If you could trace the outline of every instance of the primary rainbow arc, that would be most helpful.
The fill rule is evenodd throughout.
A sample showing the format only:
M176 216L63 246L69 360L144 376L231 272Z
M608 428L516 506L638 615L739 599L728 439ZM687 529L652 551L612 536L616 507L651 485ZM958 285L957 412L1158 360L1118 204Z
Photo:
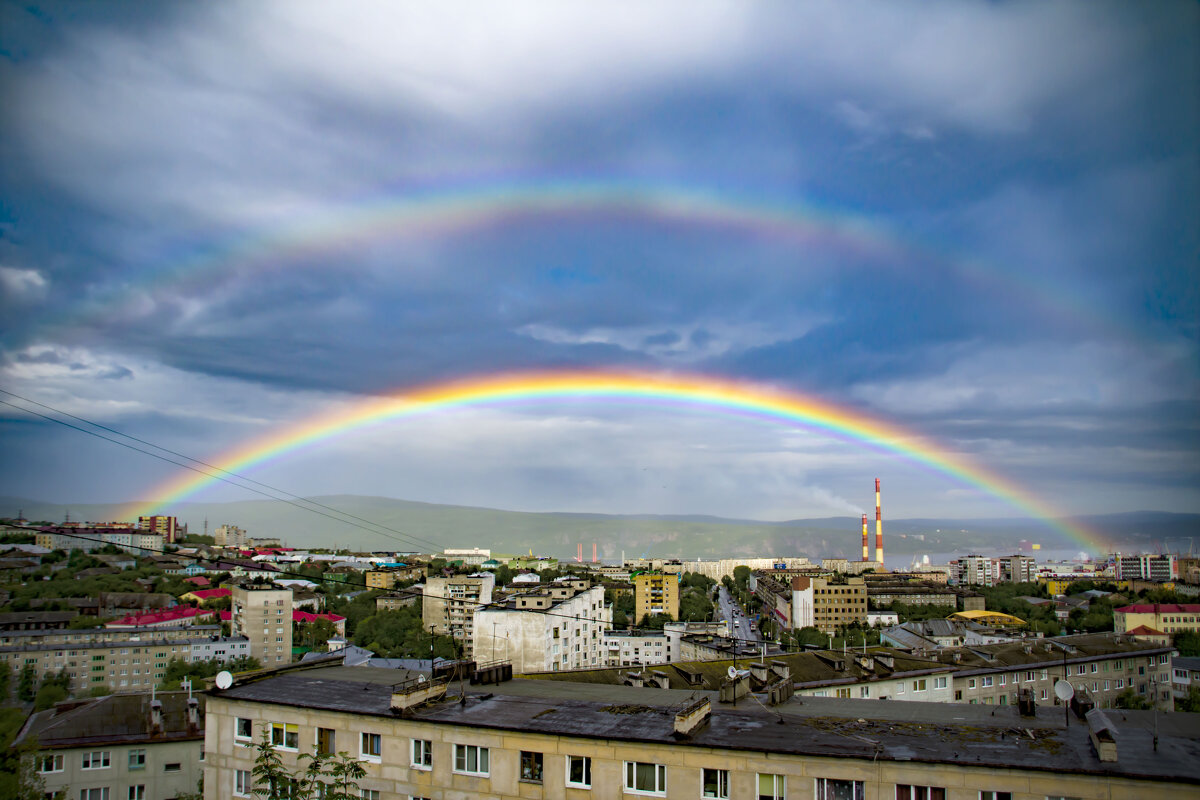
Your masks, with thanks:
M297 450L371 424L466 408L578 400L609 402L638 402L699 408L813 430L837 438L853 440L933 469L963 484L977 487L1059 530L1089 550L1102 548L1102 540L1095 532L1064 518L1063 514L1016 483L947 450L923 436L865 414L802 394L709 377L592 371L500 374L446 382L390 396L373 397L337 413L315 417L283 428L209 461L218 469L205 474L181 473L152 492L150 501L139 505L136 516L162 512L222 478L216 476L243 472Z

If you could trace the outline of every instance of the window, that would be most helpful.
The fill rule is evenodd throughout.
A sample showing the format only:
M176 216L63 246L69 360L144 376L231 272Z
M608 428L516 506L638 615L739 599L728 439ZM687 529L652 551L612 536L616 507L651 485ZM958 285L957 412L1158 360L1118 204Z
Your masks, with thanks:
M815 782L815 800L865 800L864 782L860 781L817 778Z
M566 783L567 787L591 788L591 757L569 756L567 758L567 770Z
M164 765L164 772L172 773L181 771L181 762L174 762L172 763L168 763Z
M729 771L725 770L704 768L702 772L702 798L716 798L725 799L729 798Z
M758 789L757 796L760 800L784 800L786 787L784 775L759 773L757 776Z
M62 772L64 769L64 756L60 754L58 755L49 755L41 757L38 762L38 767L37 771L40 773L49 773Z
M896 800L945 800L945 788L934 787L903 785L896 785Z
M985 688L993 686L993 676L985 676L981 678L982 682L981 686Z
M360 758L367 760L378 762L381 760L381 734L376 733L362 732L360 739Z
M489 774L489 752L488 748L471 745L463 745L455 744L455 762L454 771L459 773L485 776Z
M298 725L290 723L271 723L271 744L278 748L292 750L297 750L299 742Z
M81 768L85 770L94 769L110 768L110 751L93 751L83 754Z
M336 753L335 742L335 731L332 729L318 727L316 730L316 740L315 745L316 753L322 755L332 755Z
M146 796L145 785L133 785L128 787L127 796L127 800L146 800Z
M103 787L101 788L81 789L79 795L80 800L109 800L109 787Z
M128 753L128 770L139 770L144 769L146 760L146 749L131 749Z
M979 796L979 800L1011 800L1011 792L980 791Z
M543 754L539 752L521 751L520 756L520 780L525 782L538 783L542 783L543 769Z
M913 690L917 692L923 692L927 690L927 679L918 679L913 681Z
M647 762L625 762L625 776L624 787L626 792L641 794L666 795L666 766Z
M971 689L975 689L976 687L976 679L972 678L968 680L968 688Z
M427 770L432 768L432 742L429 740L412 739L411 762L411 766L420 769L425 769Z
M247 770L235 770L234 775L234 787L233 794L236 796L249 796L252 791L252 787L251 772Z
M361 797L365 800L380 800L380 790L361 789Z
M935 677L933 687L935 689L943 689L947 688L948 684L948 677Z

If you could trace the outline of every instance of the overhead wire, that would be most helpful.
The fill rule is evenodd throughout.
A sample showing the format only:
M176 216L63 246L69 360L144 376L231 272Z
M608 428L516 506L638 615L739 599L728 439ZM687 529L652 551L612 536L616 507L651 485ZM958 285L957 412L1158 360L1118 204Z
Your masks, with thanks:
M440 544L414 534L410 534L259 481L178 452L15 393L0 387L0 392L85 424L185 460L181 461L121 441L2 399L0 403L66 427L221 481L230 485L306 510L365 531L390 538L403 544L423 544L441 548ZM317 509L333 513L336 517Z

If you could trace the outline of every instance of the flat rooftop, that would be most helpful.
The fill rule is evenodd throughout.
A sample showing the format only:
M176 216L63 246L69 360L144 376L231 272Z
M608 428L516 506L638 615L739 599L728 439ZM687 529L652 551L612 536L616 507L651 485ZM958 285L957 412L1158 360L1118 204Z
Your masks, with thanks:
M212 696L298 707L508 731L797 755L848 757L1164 779L1200 784L1200 715L1158 713L1158 742L1154 746L1154 712L1103 711L1117 730L1118 762L1099 762L1090 741L1088 723L1075 717L1066 728L1061 710L1038 709L1037 717L1021 717L1015 707L798 697L771 708L748 696L734 704L719 704L714 692L569 683L525 679L489 686L449 684L446 699L401 714L390 707L392 685L416 676L409 671L360 667L328 666L306 669L285 669L252 677L224 691L210 690ZM713 703L710 719L689 737L674 736L674 715L693 701L706 697Z

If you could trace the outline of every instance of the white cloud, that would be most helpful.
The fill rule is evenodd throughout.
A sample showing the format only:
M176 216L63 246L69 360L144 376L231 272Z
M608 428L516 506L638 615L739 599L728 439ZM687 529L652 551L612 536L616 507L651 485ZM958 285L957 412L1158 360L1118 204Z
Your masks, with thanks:
M46 278L36 270L0 266L0 286L3 290L5 302L29 302L42 299L45 295L49 284Z

